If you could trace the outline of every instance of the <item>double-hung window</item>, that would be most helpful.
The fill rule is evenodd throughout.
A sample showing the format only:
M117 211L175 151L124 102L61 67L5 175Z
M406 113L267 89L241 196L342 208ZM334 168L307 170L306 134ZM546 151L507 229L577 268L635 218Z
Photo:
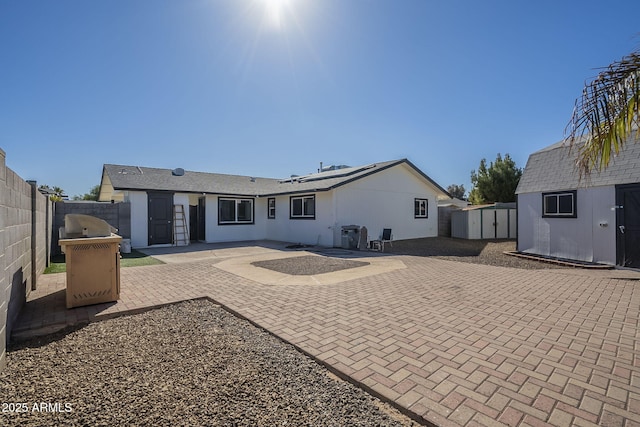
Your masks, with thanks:
M274 198L268 198L268 218L271 219L275 219L276 215L276 199Z
M218 198L218 224L222 225L229 224L253 224L254 203L254 199L247 199L225 198Z
M577 218L576 205L576 191L564 191L566 192L542 193L543 211L543 217L550 217L573 218Z
M428 218L428 199L424 199L416 198L414 200L414 218Z
M308 195L304 196L292 196L290 199L290 219L315 219L315 195Z

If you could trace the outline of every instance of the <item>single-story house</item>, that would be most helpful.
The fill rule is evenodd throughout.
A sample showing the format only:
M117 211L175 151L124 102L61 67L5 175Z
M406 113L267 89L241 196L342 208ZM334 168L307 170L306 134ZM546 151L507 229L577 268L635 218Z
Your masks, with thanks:
M134 248L177 243L175 237L177 228L182 228L181 210L192 241L219 242L258 240L264 239L324 246L341 246L342 227L350 225L365 226L370 240L378 239L385 228L391 229L394 240L437 236L438 226L437 200L450 197L446 191L408 160L402 159L354 167L337 167L323 169L317 173L280 179L185 171L179 168L174 170L109 164L104 164L99 195L99 201L129 202L131 207L131 244Z
M530 155L517 189L518 223L517 250L521 252L566 259L640 268L640 140L635 132L622 151L612 159L608 167L601 172L593 171L591 175L580 179L575 166L578 149L562 141Z

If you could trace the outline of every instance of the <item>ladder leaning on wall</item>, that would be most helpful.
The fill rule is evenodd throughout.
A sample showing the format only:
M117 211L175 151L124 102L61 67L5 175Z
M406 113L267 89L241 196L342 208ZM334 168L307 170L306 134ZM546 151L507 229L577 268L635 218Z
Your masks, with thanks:
M185 246L189 244L189 234L186 222L186 218L184 209L184 205L180 204L174 204L173 223L173 246Z

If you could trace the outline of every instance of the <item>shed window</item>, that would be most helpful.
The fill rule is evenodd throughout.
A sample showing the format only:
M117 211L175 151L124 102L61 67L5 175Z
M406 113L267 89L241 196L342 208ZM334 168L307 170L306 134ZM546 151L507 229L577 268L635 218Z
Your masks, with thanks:
M315 219L315 195L310 195L308 196L292 196L290 199L290 219Z
M218 224L253 224L253 199L243 199L219 198L218 203L219 207Z
M570 192L543 193L543 217L554 217L575 218L577 217L576 208L576 191L568 191Z
M415 199L414 200L414 217L417 218L428 218L428 199L421 199L417 198Z

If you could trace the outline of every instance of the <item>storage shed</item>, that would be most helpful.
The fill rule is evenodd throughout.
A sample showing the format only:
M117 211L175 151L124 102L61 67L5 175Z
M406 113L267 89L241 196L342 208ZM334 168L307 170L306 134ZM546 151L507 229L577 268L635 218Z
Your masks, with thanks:
M451 212L451 236L455 238L472 239L515 239L517 236L517 212L515 203L496 203L491 205L473 206L457 211Z
M564 259L640 268L640 135L636 130L629 137L624 148L617 155L613 155L610 165L602 171L594 170L590 176L581 178L575 166L580 146L585 140L576 141L573 149L567 142L562 141L531 154L516 191L519 209L517 250L524 253Z

